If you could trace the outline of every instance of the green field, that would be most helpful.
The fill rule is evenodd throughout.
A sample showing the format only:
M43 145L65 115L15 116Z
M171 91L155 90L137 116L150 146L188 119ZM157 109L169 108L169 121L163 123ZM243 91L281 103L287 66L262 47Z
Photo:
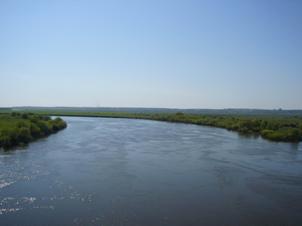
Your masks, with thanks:
M13 147L25 145L34 140L47 136L60 130L66 128L66 124L61 118L52 119L48 116L29 113L5 113L0 115L0 149L3 148L6 150Z

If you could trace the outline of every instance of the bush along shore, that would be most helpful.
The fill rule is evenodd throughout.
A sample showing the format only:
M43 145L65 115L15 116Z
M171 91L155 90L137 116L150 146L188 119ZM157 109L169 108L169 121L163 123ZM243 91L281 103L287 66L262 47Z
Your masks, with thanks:
M279 116L271 115L259 116L237 115L211 115L189 114L185 114L181 112L175 113L140 113L118 112L83 112L75 111L71 112L65 111L37 111L36 113L43 115L77 116L84 117L98 117L121 118L144 119L161 121L193 124L207 126L223 128L228 130L235 131L241 134L260 136L265 139L273 141L288 142L292 142L296 143L302 141L302 116Z
M235 131L239 132L240 134L261 136L262 138L273 141L292 142L298 142L302 141L302 117L273 117L265 116L261 117L255 116L229 116L197 115L189 115L181 113L177 113L173 115L155 115L151 116L151 119L163 121L175 122L190 123L200 125L210 126L215 127L224 128L228 130Z
M237 115L212 115L190 114L185 114L181 112L175 113L142 113L120 112L92 112L86 111L82 112L78 111L68 111L58 110L56 111L35 111L36 117L43 117L49 115L69 116L88 117L97 117L120 118L144 119L169 122L173 122L193 124L207 126L223 128L228 130L235 131L241 134L248 135L255 135L271 141L290 142L296 143L302 141L302 116L281 116L269 115L259 116Z
M31 113L16 113L14 112L10 114L4 114L0 115L0 149L8 150L13 147L19 146L23 146L34 140L44 137L57 132L67 127L67 123L60 118L51 119L49 116L35 114Z

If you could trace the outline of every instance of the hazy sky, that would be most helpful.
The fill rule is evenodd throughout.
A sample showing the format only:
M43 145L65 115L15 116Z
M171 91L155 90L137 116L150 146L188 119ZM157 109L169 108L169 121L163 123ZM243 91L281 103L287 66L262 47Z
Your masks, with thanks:
M52 0L48 1L0 0L0 106L86 106L143 107L214 108L302 108L302 1L298 0L250 0L226 1L154 0L145 1L141 0L76 1Z

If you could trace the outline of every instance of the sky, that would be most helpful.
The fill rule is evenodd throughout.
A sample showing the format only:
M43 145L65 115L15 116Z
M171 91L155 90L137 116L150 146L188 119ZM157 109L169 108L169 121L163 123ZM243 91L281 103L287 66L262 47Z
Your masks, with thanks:
M178 108L229 108L302 109L302 1L298 0L203 0L126 0L91 1L87 0L32 1L0 0L0 107L21 106L80 106L103 107L155 107Z

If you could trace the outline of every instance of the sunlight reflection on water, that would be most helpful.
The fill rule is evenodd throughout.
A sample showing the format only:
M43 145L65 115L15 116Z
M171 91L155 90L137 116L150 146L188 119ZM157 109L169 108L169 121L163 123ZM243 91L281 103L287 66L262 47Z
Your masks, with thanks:
M302 153L301 144L274 143L257 138L242 137L235 133L221 129L199 126L141 120L98 118L78 118L66 117L68 128L54 135L31 144L25 149L0 154L0 223L6 225L14 224L31 225L42 225L46 219L52 219L52 224L97 225L232 225L297 225L302 224L300 212L302 208Z

